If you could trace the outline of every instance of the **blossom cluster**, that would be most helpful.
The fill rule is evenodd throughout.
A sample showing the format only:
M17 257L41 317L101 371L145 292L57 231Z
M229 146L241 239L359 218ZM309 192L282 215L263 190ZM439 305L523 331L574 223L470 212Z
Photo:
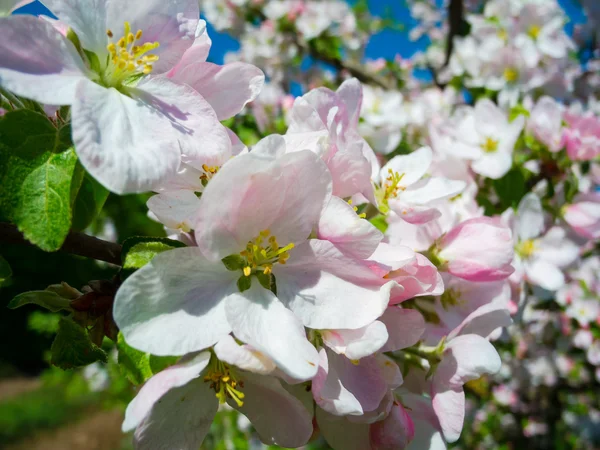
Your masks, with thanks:
M452 83L447 87L425 86L414 77L415 63L397 61L408 76L403 90L366 85L342 72L338 88L314 87L295 99L283 90L292 61L304 40L344 38L350 51L364 47L365 40L348 5L340 1L201 1L206 18L218 29L231 31L241 39L240 60L220 65L207 62L211 43L196 0L127 2L68 0L43 1L58 18L12 16L0 19L0 98L8 110L12 94L50 107L69 106L67 118L54 108L52 118L71 122L73 146L84 169L114 194L154 192L147 203L149 213L179 245L158 254L123 281L116 294L112 316L128 346L151 355L179 357L177 363L155 374L141 387L127 409L122 430L133 431L136 448L199 448L221 404L229 405L247 417L264 443L299 448L320 434L334 450L441 449L458 440L471 407L467 398L484 379L493 394L486 408L506 407L513 412L532 416L525 434L542 433L525 395L572 375L573 368L600 382L600 290L598 244L600 237L600 119L591 99L558 102L557 85L574 100L573 82L583 69L568 54L576 45L563 30L563 13L554 2L488 1L482 15L469 14L470 34L455 38L455 50L440 77ZM254 116L260 141L247 143L222 123L242 112ZM422 3L412 8L434 40L441 19ZM552 327L564 344L548 347L543 338ZM268 134L268 124L280 119L280 133ZM480 426L488 414L482 409L474 421Z

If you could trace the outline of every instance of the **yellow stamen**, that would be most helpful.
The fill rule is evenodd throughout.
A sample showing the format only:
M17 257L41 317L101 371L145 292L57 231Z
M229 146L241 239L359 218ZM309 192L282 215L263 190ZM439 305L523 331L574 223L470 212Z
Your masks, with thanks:
M519 74L517 70L513 68L506 68L504 71L503 75L505 80L510 83L511 82L515 82L518 78Z
M486 153L495 153L498 149L498 147L499 141L494 139L490 137L487 137L484 142L481 146L482 150Z

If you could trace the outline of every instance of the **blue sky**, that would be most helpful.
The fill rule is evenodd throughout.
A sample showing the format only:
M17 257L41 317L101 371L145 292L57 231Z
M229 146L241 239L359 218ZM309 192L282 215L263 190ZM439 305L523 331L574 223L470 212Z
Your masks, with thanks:
M387 11L400 23L405 25L405 31L398 31L387 29L372 37L366 49L366 57L373 59L381 57L392 60L398 52L402 57L408 58L427 44L425 39L412 43L408 38L408 31L413 23L408 10L403 4L402 0L369 0L369 7L372 14L381 16ZM236 50L239 46L236 40L225 34L218 33L209 25L209 33L213 41L213 45L211 51L210 60L217 63L222 63L224 54L229 51ZM559 0L560 5L564 8L571 20L566 29L571 33L573 24L584 22L586 18L576 0ZM22 8L17 12L31 14L48 14L48 10L37 1Z

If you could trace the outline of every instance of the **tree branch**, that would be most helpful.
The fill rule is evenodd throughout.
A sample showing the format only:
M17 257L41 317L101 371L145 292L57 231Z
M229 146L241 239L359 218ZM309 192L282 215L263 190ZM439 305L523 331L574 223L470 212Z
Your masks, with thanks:
M447 37L445 61L442 67L446 67L450 60L454 45L453 41L454 37L460 35L463 20L464 10L463 0L451 0L448 6L448 12L449 32Z
M119 244L106 241L82 233L74 232L70 232L67 237L60 251L97 260L107 262L119 266L121 265L121 245ZM34 245L24 238L23 234L19 231L15 225L0 222L0 242L32 246Z

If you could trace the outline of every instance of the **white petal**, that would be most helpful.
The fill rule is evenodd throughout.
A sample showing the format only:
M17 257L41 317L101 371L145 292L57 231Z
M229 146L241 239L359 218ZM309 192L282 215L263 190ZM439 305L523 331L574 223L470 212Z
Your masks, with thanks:
M123 431L126 432L133 430L147 417L153 407L169 390L183 386L192 380L199 377L201 373L208 364L211 356L209 352L203 352L189 360L170 367L156 374L145 383L136 396L129 404L125 413L125 418L122 427Z
M270 357L280 369L290 376L298 380L309 380L316 374L318 361L318 353L306 338L304 327L291 311L285 308L273 293L265 289L254 278L251 288L242 293L235 293L226 301L226 311L229 322L236 337Z
M354 330L326 330L321 332L324 343L335 352L352 360L358 360L367 356L371 355L381 349L388 340L388 333L385 325L382 322L376 321L364 327Z
M321 215L317 228L317 236L321 239L331 241L341 251L349 256L359 259L365 259L372 255L383 238L383 234L368 221L359 217L352 207L346 202L338 197L332 197L326 208Z
M396 306L392 306L387 309L380 319L385 325L388 331L389 338L386 344L381 351L383 352L390 351L394 351L409 347L417 343L425 331L425 323L423 317L418 311L410 309L403 309Z
M508 326L513 323L509 312L502 304L494 303L488 303L481 306L467 316L448 336L448 340L452 339L456 336L461 335L474 334L486 338L497 328Z
M434 393L432 403L440 424L445 440L451 443L457 441L461 434L464 422L465 410L465 398L463 389L462 388L450 388Z
M342 254L330 242L311 239L307 243L294 248L286 265L275 265L273 271L276 277L278 297L302 320L306 327L318 329L356 329L364 326L379 318L387 306L391 289L399 286L394 282L384 283L367 266Z
M531 283L551 291L555 291L561 288L565 283L565 278L563 272L552 263L542 259L537 258L532 261L525 262L525 271L527 278Z
M77 97L72 110L72 120L73 140L78 155L82 164L100 183L113 192L121 194L148 191L176 171L180 161L180 151L177 139L179 134L172 126L171 121L164 117L147 103L125 96L115 89L108 89L86 80L78 84Z
M331 447L335 450L371 450L369 434L369 423L350 423L346 417L341 417L330 414L318 407L316 413L316 419L323 436Z
M384 179L388 177L388 168L402 176L400 183L401 186L408 186L416 182L426 174L432 161L433 156L432 151L429 147L423 147L407 155L394 156L381 170L381 178Z
M4 88L18 95L47 104L58 105L68 105L74 102L78 83L86 78L87 70L71 42L54 29L49 23L36 17L21 15L0 19L0 84Z
M436 200L453 197L459 194L465 189L466 185L464 181L435 177L431 177L418 182L412 185L406 190L399 194L401 200L410 204L424 205Z
M219 360L253 373L266 374L272 372L276 366L268 357L257 351L248 345L239 345L231 335L227 335L218 342L214 347L214 351Z
M101 59L108 54L107 48L108 42L106 17L108 0L43 0L43 2L51 11L55 15L75 31L84 49L88 50L97 54ZM123 29L123 25L127 18L123 18L120 24L118 30L112 30L118 33Z
M517 212L516 221L516 230L518 237L522 240L528 240L539 236L544 229L544 217L541 202L538 196L534 193L529 193L520 201Z
M153 407L150 414L140 425L136 430L134 436L134 442L135 448L147 450L159 450L170 449L184 450L200 448L203 440L208 432L218 408L219 403L215 396L214 390L210 389L209 384L200 379L196 379L185 385L168 391Z
M254 100L260 92L264 83L264 74L260 69L253 65L240 62L229 63L222 66L207 62L197 62L169 74L169 77L176 81L189 85L202 95L212 106L220 120L224 120L238 114L246 104Z
M241 376L244 383L243 391L245 395L243 406L237 409L248 417L263 442L268 445L276 445L288 448L296 448L306 444L313 432L312 415L304 406L302 402L286 391L282 386L279 380L273 377L255 375L246 373Z
M178 190L155 195L148 200L147 205L150 211L155 214L162 224L171 229L180 229L187 232L192 228L192 223L191 219L198 213L200 200L193 191L186 190Z
M237 288L235 281L238 275L227 270L221 262L213 263L206 260L198 248L191 247L171 250L159 254L150 262L130 276L118 290L114 307L114 318L129 345L140 350L157 355L181 355L209 347L228 334L231 330L225 315L224 299Z
M504 176L510 169L512 165L512 154L497 151L496 153L483 155L478 159L472 163L472 167L475 172L481 175L494 179L498 179Z

